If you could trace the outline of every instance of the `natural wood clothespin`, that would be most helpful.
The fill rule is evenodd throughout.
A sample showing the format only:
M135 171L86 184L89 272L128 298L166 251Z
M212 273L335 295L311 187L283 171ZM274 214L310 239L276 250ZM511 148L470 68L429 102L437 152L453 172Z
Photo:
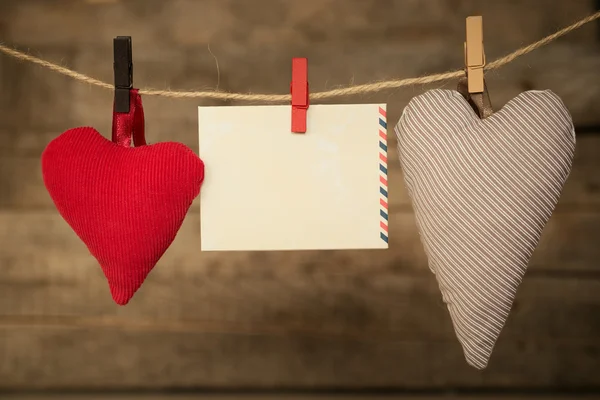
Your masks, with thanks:
M471 16L466 18L466 41L464 45L465 66L466 78L459 80L458 90L466 99L480 118L484 119L492 115L493 111L484 78L484 69L486 62L483 41L483 29L481 16Z
M481 16L471 16L466 18L466 41L464 45L465 50L465 63L468 82L468 89L469 93L483 93L484 89L484 67L486 62L483 41L483 29Z

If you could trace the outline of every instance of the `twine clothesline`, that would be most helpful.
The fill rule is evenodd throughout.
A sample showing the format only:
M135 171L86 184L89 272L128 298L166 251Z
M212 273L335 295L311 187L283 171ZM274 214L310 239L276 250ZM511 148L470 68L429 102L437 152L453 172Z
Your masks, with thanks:
M447 72L412 78L397 79L351 86L318 92L311 92L310 97L315 100L375 92L407 86L432 83L459 78L464 75L464 70L457 70ZM176 98L201 98L217 100L255 101L270 102L288 102L292 99L290 94L267 94L237 93L221 91L181 91L146 89L140 89L139 93L143 95ZM113 90L115 85L94 78L59 65L17 50L0 43L0 52L20 60L33 63L84 83L103 88ZM541 39L529 45L523 47L486 65L485 70L491 70L499 68L575 30L588 23L600 18L600 11L582 19L575 23Z

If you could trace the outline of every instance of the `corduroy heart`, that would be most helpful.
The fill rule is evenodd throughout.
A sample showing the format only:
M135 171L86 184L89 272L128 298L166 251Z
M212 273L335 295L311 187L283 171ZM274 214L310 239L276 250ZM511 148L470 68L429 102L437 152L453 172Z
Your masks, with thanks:
M475 368L482 369L486 367L497 339L506 321L518 287L543 230L555 207L570 172L575 150L575 133L570 115L560 98L550 91L531 91L520 94L492 116L481 120L460 93L449 90L432 90L411 100L396 127L399 154L406 186L414 207L418 227L430 267L436 276L444 301L447 305L456 334L463 348L467 362Z
M49 143L42 156L42 166L44 182L59 212L88 248L91 253L99 262L107 279L113 299L119 305L126 305L173 241L193 200L199 193L204 174L204 166L199 157L183 144L169 142L137 147L129 147L109 141L91 127L70 129ZM132 95L132 103L137 99ZM143 137L143 122L141 128Z

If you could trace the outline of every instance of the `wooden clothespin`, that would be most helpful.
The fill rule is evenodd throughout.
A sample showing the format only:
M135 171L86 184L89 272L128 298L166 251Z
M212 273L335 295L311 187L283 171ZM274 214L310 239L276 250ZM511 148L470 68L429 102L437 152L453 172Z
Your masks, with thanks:
M290 87L291 93L291 103L292 107L291 122L291 131L294 133L305 133L307 129L307 111L309 107L309 97L307 65L307 58L292 58L292 79Z
M113 45L114 49L114 70L115 92L115 111L119 113L128 113L130 109L130 91L133 87L133 74L132 51L132 42L130 36L119 36L114 39Z
M466 41L464 45L465 69L466 77L460 80L458 86L458 90L466 99L481 119L489 117L493 112L484 77L484 69L486 62L483 40L482 16L471 16L466 18Z
M466 41L464 44L466 73L468 81L468 93L484 93L484 69L486 62L483 41L483 29L481 16L471 16L466 18Z

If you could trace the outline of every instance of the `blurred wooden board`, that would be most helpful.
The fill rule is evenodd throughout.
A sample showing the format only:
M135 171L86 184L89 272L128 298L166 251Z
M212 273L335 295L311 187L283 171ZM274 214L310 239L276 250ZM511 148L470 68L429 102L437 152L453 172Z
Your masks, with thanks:
M467 367L433 277L429 271L403 185L399 163L390 163L391 194L401 200L392 204L389 251L364 251L199 253L199 214L192 210L171 247L128 306L121 309L112 303L105 280L94 258L53 208L40 181L23 172L20 186L17 179L0 215L0 266L0 341L4 361L0 365L0 388L15 387L61 388L94 387L324 387L328 386L457 387L538 387L599 385L600 285L600 215L598 211L598 136L584 136L578 140L577 160L559 208L547 226L487 371L479 373Z
M576 0L566 3L549 0L522 0L517 3L498 3L473 0L456 0L451 3L444 0L432 0L427 8L409 1L399 1L381 4L357 1L305 0L302 4L264 0L257 0L253 6L234 0L177 0L173 6L164 4L163 0L55 0L51 3L37 0L19 0L18 4L2 4L3 17L12 22L4 26L5 34L30 46L43 44L72 42L84 46L110 41L116 35L111 28L125 25L123 21L127 21L127 33L138 39L134 44L146 50L163 46L171 42L201 46L217 32L229 39L233 36L242 43L268 39L257 35L235 36L239 31L262 22L260 27L276 37L277 41L290 41L288 35L295 33L302 38L317 40L324 36L334 41L362 39L357 35L351 36L358 31L364 34L363 40L373 40L377 37L397 41L405 37L412 41L447 35L464 35L464 18L469 15L484 15L485 42L495 45L507 42L511 45L521 45L524 37L547 34L549 30L569 24L593 11L593 4L586 0ZM594 43L594 29L571 34L569 42ZM357 23L377 18L379 24ZM332 18L336 18L336 27L328 26ZM262 9L269 5L271 13L265 14ZM495 31L502 31L503 35L494 35Z
M496 395L492 394L486 395L477 394L463 395L452 394L436 395L418 395L388 394L380 395L376 394L368 395L347 394L335 395L309 394L237 394L219 395L209 394L187 395L176 394L172 395L164 394L94 394L96 395L59 393L50 395L38 394L10 394L4 395L3 400L55 400L59 397L63 400L347 400L463 400L525 400L529 399L546 400L584 399L591 400L600 399L600 395L583 394L579 395L517 395Z
M112 303L104 277L93 258L55 210L42 183L39 158L47 143L67 128L90 124L108 137L113 91L96 88L0 55L0 388L65 389L259 388L390 387L543 389L600 386L600 173L600 137L578 136L576 162L560 203L542 238L487 370L479 373L467 366L422 250L395 151L395 139L390 128L390 251L238 253L199 254L199 219L196 202L177 238L128 307L120 308ZM593 11L590 1L526 0L514 3L433 0L425 6L415 1L367 2L360 0L309 0L301 2L216 0L139 0L106 2L21 0L0 3L0 32L5 43L111 83L112 59L112 37L122 34L133 35L136 86L188 90L218 88L234 92L288 93L291 57L300 54L310 59L311 91L388 79L412 77L459 68L463 65L464 16L483 14L487 57L489 61L550 34ZM600 87L596 85L600 60L597 50L597 29L591 25L486 76L495 108L526 89L551 89L561 96L577 124L599 124ZM199 99L144 98L148 142L179 141L197 150L197 105L232 104ZM455 82L440 83L326 101L335 103L386 101L391 128L410 99L431 87L455 88Z
M600 215L592 213L557 213L548 227L519 293L512 313L487 370L480 374L466 366L432 274L428 271L411 213L393 213L389 251L237 253L199 253L198 214L190 214L175 242L129 305L121 308L112 303L102 273L81 242L59 216L50 212L0 213L1 273L0 329L3 359L0 365L0 387L206 387L430 386L434 387L475 386L535 387L539 386L600 385L600 347L600 283L597 266L600 238Z
M53 134L30 133L19 136L14 136L13 142L7 142L6 147L0 147L0 209L25 210L29 209L55 211L55 207L43 184L40 157L43 147L29 143L30 137L46 137L48 141ZM600 170L600 131L598 135L592 134L583 135L577 138L576 154L572 170L556 210L561 211L575 210L600 211L600 174L596 172ZM389 144L388 149L389 204L391 213L411 210L410 200L406 191L395 144ZM190 210L194 212L199 212L199 198L197 198ZM29 149L31 145L36 147L33 151L40 154L32 155ZM394 138L394 133L391 129L387 135ZM0 130L0 144L2 136L2 130ZM191 147L197 150L197 145Z
M300 302L311 291L318 290L313 286L320 281L322 285L318 292L336 291L333 286L337 281L344 296L358 296L362 293L350 293L354 288L345 286L347 281L362 284L388 276L400 278L432 280L418 235L412 213L395 213L391 215L390 234L390 248L386 250L367 250L284 252L199 252L199 214L189 214L175 240L130 304L121 310L138 310L158 316L171 316L175 306L183 313L182 298L193 296L205 302L229 292L230 300L241 301L240 305L247 304L248 296L252 295L252 283L273 285L270 290L279 291L288 299L296 286ZM0 213L0 242L3 246L0 255L1 270L0 283L4 297L0 303L0 313L68 314L81 312L85 315L110 313L115 309L109 298L105 280L99 267L84 245L61 217L55 213L44 212L10 213ZM600 213L556 213L544 231L541 242L532 259L528 273L542 277L570 277L599 276L598 261L600 257ZM272 302L269 297L262 294L262 289L257 291L252 300L267 305ZM191 301L189 312L196 313L203 305ZM215 304L209 306L218 317L224 312L215 308ZM317 301L324 294L313 292ZM232 285L243 285L234 289L226 289Z
M572 387L598 387L599 346L597 338L582 337L567 339L530 336L526 338L501 338L488 370L480 373L466 366L456 340L404 340L369 342L335 339L327 340L304 337L265 335L229 335L222 333L147 333L97 329L79 330L59 329L3 328L0 332L0 341L4 344L0 383L2 388L21 389L59 388L73 390L195 388L270 388L312 388L343 387L347 389L384 387L450 389L454 387L542 389Z

